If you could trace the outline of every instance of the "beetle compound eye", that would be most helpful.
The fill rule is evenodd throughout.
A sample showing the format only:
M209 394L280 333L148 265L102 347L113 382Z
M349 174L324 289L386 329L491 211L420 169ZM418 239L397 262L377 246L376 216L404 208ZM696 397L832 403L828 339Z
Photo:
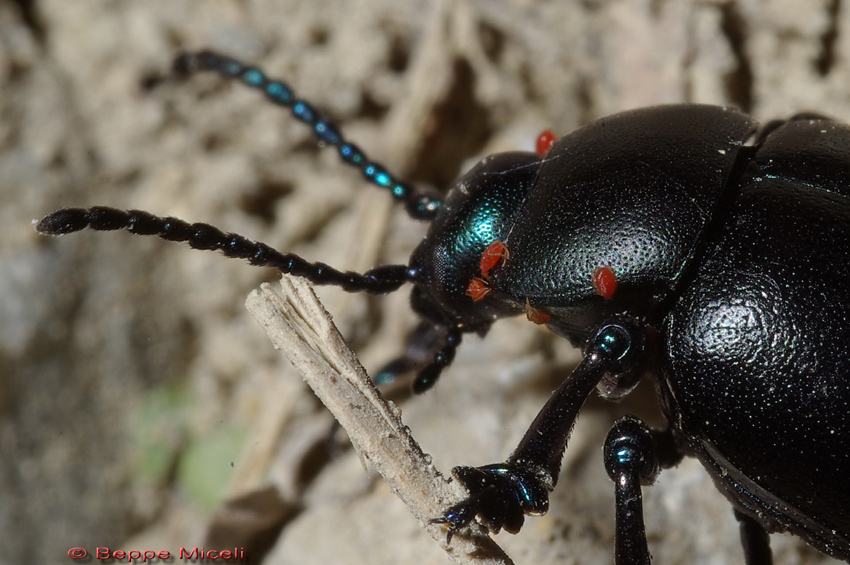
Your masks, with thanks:
M536 142L536 152L541 156L545 157L557 139L553 130L547 129L540 133Z
M616 291L618 282L613 270L609 267L605 266L595 270L592 276L592 282L595 292L606 299L612 298Z

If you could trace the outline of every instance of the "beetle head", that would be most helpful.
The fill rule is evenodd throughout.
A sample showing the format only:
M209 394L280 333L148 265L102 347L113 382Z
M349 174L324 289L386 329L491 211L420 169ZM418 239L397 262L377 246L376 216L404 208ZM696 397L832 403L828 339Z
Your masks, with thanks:
M410 263L410 278L416 283L412 303L416 311L438 324L458 326L465 331L483 331L497 318L522 312L515 305L494 293L484 293L474 299L470 295L470 285L474 278L486 285L486 273L481 274L482 254L495 242L504 241L509 233L514 219L535 179L542 158L535 153L509 152L486 157L457 181L431 225L425 238L414 251Z

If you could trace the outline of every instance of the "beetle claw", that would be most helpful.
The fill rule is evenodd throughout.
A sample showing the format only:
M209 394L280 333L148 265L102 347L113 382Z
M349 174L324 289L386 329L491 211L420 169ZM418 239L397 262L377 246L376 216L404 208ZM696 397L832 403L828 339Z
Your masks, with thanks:
M548 507L548 495L545 487L517 466L506 463L480 467L456 467L453 471L454 476L465 486L470 493L469 497L447 509L444 515L430 522L448 525L447 544L451 541L453 535L467 526L478 516L481 524L488 532L497 533L504 528L507 532L515 534L521 529L526 513L543 514Z
M478 512L477 495L473 495L446 510L443 516L432 520L431 523L437 523L444 524L448 526L446 542L449 545L454 534L467 526L474 518Z

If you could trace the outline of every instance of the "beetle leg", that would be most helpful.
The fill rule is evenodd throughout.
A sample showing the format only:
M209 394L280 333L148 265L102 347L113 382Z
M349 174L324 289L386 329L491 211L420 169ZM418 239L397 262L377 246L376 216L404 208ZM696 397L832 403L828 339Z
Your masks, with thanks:
M502 528L511 533L519 532L526 514L539 515L548 511L548 494L555 486L570 433L576 418L587 397L606 373L627 374L636 368L644 345L644 329L635 323L619 321L603 325L588 342L582 362L553 394L539 413L515 451L506 462L477 468L464 466L453 468L453 474L469 491L470 497L446 510L443 516L433 522L448 524L448 539L478 516L490 532L497 532Z
M746 565L772 565L772 553L770 547L770 540L767 531L755 520L749 516L735 509L734 513L740 525L740 533L745 559Z
M604 459L607 472L615 484L616 510L615 561L616 565L648 564L651 562L647 544L643 515L641 485L651 485L659 470L653 433L643 422L631 416L626 416L617 421L607 435L604 447Z
M441 342L445 330L443 326L437 325L429 320L423 320L407 335L403 353L397 358L389 362L376 373L373 380L376 385L382 387L394 385L406 373L417 371L431 362L435 351Z
M451 364L455 356L457 348L460 344L462 337L461 329L457 327L450 327L445 330L443 338L443 344L435 351L429 364L419 371L412 384L412 390L414 394L421 394L433 387L443 370Z

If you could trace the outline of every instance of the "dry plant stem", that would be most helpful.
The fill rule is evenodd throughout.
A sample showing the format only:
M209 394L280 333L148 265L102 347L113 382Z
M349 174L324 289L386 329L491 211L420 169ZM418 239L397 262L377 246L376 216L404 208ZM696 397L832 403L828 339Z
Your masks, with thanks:
M449 482L433 467L400 419L400 411L388 404L378 392L363 368L334 325L330 317L305 279L284 275L281 282L282 296L276 293L268 283L249 295L246 306L258 322L264 327L275 347L283 351L290 361L303 375L305 380L340 423L361 455L368 459L429 533L456 563L482 565L510 564L511 560L491 538L480 530L467 535L456 535L447 548L445 527L429 522L465 495L458 483Z

